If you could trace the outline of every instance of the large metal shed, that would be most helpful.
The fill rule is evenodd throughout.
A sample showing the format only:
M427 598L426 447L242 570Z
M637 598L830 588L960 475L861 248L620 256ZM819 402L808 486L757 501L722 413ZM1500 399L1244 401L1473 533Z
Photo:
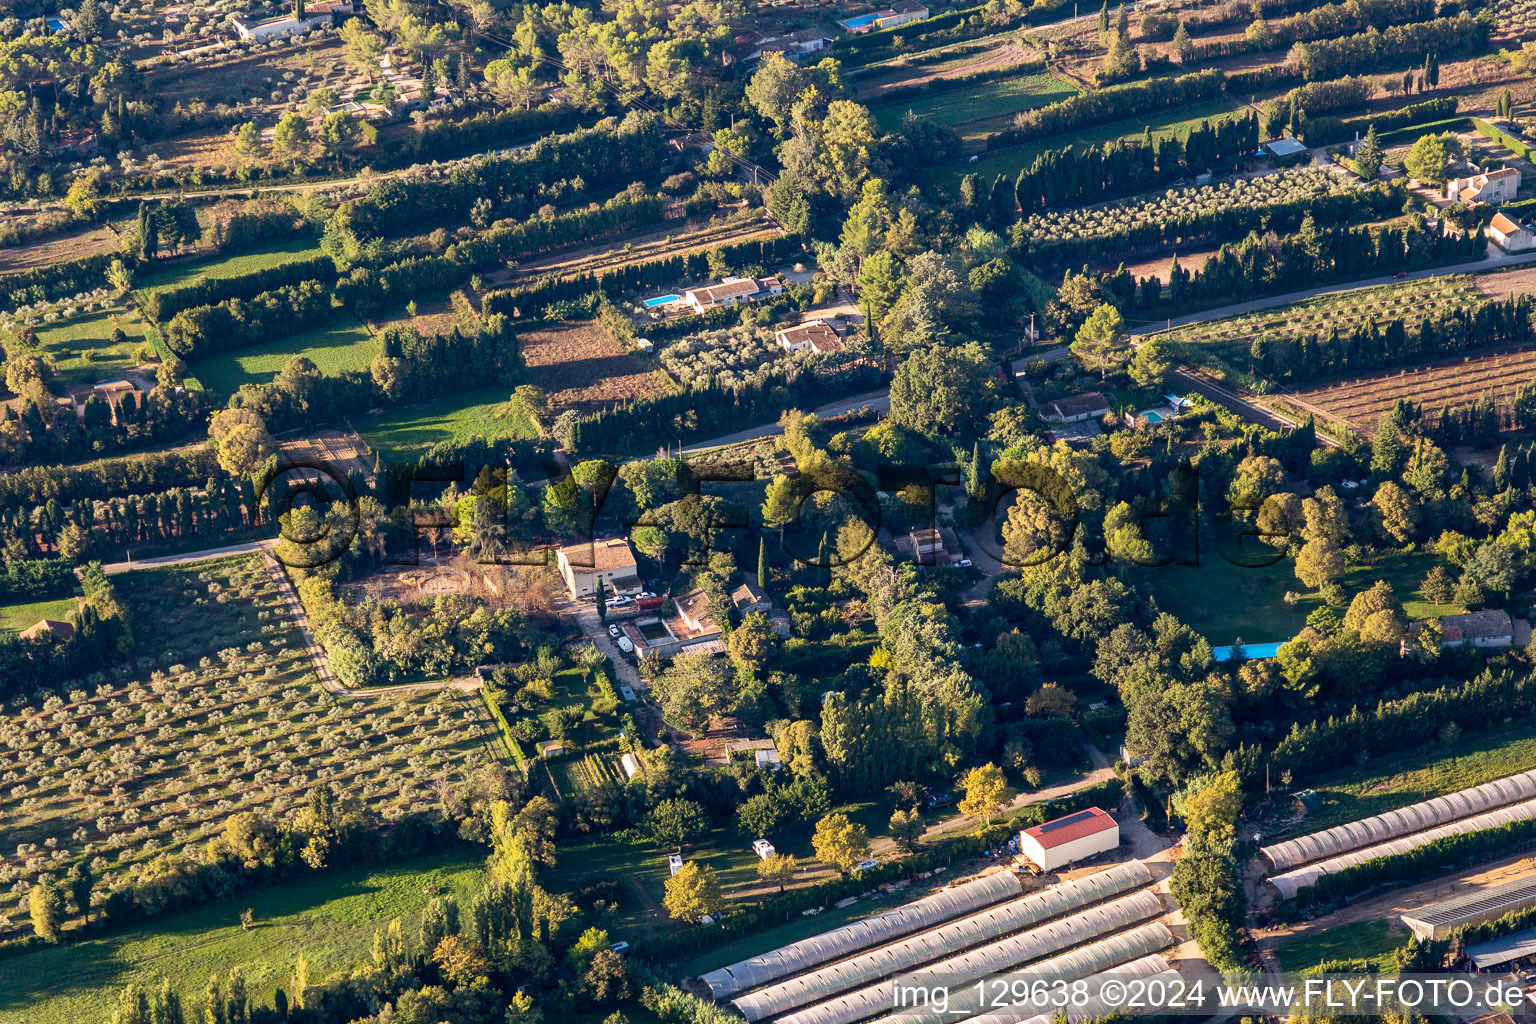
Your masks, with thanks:
M1068 982L1091 976L1122 964L1127 964L1172 946L1176 940L1170 930L1160 922L1153 922L1109 937L1041 962L1010 975L1021 979ZM878 1019L872 1024L951 1024L980 1013L989 1007L972 984L950 991L945 1013L928 1006L914 1007Z
M1007 970L1121 930L1162 913L1164 905L1153 891L1143 890L941 961L926 968L920 974L927 983L955 987ZM844 994L777 1019L775 1024L850 1024L887 1012L891 1007L891 985L877 984Z
M906 905L779 948L700 976L717 1000L769 984L777 980L884 943L1022 893L1022 885L1017 876L1004 870L944 889Z
M1336 856L1357 848L1381 843L1398 836L1423 830L1523 800L1536 799L1536 769L1336 827L1263 848L1261 852L1276 871L1284 871L1312 861Z
M1322 876L1379 858L1408 852L1441 837L1485 830L1536 818L1536 799L1509 807L1503 807L1475 817L1465 819L1377 845L1355 850L1334 858L1271 877L1269 881L1285 899L1294 898L1301 888L1312 885Z
M732 1002L750 1022L758 1021L935 960L1147 885L1152 879L1150 872L1141 862L1130 862L992 907L925 932L735 998Z
M1103 973L1118 979L1146 978L1150 982L1158 979L1166 984L1179 980L1180 976L1161 955L1154 955ZM1125 1007L1108 1005L1091 997L1082 1007L1072 1007L1065 1010L1064 1015L1069 1022L1090 1021L1107 1016L1119 1016L1129 1014ZM974 1017L966 1024L1054 1024L1056 1014L1040 1014L1026 1017L1023 1013L1005 1012Z
M1401 915L1402 921L1419 940L1444 939L1458 929L1497 920L1507 914L1536 906L1536 878L1526 877L1513 882L1487 889L1478 890L1451 900L1438 902Z

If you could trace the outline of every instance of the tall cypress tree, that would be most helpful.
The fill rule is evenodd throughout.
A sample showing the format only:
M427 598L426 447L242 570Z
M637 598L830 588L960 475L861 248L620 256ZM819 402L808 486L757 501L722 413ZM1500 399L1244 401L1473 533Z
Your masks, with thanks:
M766 551L766 538L760 537L757 571L757 585L767 594L769 587L769 572Z

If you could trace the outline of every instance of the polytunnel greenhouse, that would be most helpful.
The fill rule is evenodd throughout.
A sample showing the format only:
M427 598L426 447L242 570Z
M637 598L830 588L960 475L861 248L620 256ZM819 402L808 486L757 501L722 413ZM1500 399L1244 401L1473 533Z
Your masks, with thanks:
M1149 884L1152 876L1144 864L1133 861L993 907L896 942L733 999L734 1004L750 1022L761 1020L958 952Z
M1154 921L1038 963L1012 975L1030 981L1075 981L1158 952L1174 944L1175 938L1164 924ZM872 1024L950 1024L981 1012L985 1008L973 982L950 992L946 1012L927 1006L913 1007L877 1020Z
M1277 871L1286 871L1300 865L1433 827L1519 801L1536 798L1536 770L1532 770L1288 841L1264 848L1260 851Z
M1145 978L1150 983L1157 981L1169 984L1179 981L1180 976L1161 955L1154 955L1103 973L1118 979ZM1091 997L1082 1007L1073 1007L1063 1012L1069 1022L1090 1021L1107 1016L1121 1016L1128 1013L1123 1006L1110 1005ZM1039 1014L1026 1017L1023 1013L1003 1011L972 1018L965 1024L1052 1024L1056 1020L1056 1014Z
M926 983L960 986L1126 928L1163 912L1162 901L1153 891L1144 890L933 964L920 972ZM877 984L845 994L777 1019L775 1024L851 1024L888 1011L891 1007L891 985Z
M1017 876L1005 870L941 890L914 902L768 952L699 976L717 999L763 986L785 977L901 937L971 911L1021 894L1023 886Z
M1475 832L1536 818L1536 799L1509 807L1499 808L1490 812L1380 844L1356 850L1334 858L1270 877L1269 881L1279 892L1283 899L1295 898L1301 888L1312 885L1322 876L1379 858L1404 853L1446 836Z

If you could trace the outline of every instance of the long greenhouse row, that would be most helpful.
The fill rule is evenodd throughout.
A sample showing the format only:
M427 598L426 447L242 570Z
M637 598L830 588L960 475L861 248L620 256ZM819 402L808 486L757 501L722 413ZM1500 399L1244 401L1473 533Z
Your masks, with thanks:
M1382 843L1399 836L1417 832L1521 801L1536 798L1536 769L1497 780L1263 848L1261 852L1276 871L1284 872L1312 861L1335 857L1353 850Z

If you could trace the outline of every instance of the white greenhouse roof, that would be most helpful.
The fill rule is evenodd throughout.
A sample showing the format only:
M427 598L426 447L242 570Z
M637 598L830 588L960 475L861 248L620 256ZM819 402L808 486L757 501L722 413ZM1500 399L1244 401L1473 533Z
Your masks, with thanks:
M955 987L1019 966L1121 930L1164 912L1162 900L1152 890L1143 890L932 964L921 973L930 983ZM891 1009L891 986L882 983L859 989L777 1019L774 1024L853 1024Z
M953 886L903 906L779 948L699 976L717 999L763 986L785 977L877 945L886 943L957 916L1020 894L1023 885L1012 872L1000 871Z
M1379 858L1407 852L1442 837L1479 831L1536 818L1536 799L1509 807L1498 808L1487 813L1362 849L1271 877L1269 881L1286 900L1295 897L1301 888L1312 885L1322 876Z
M1176 939L1166 926L1159 922L1153 922L1109 937L1038 963L1016 974L1017 978L1050 982L1079 980L1124 964L1129 968L1129 963L1172 946ZM947 1013L941 1012L929 1003L877 1019L873 1024L949 1024L976 1015L983 1007L982 1001L973 984L956 988L949 993Z
M1401 915L1405 923L1410 920L1430 926L1452 925L1474 918L1488 920L1510 910L1522 909L1536 903L1536 880L1529 877L1489 889L1484 889L1458 898L1429 905Z
M1141 862L1130 862L990 908L888 945L735 998L733 1002L749 1022L755 1022L913 968L1140 887L1152 881L1150 872Z
M1519 801L1536 798L1536 769L1333 828L1264 848L1260 851L1277 871L1285 871L1314 860L1335 856L1356 848L1376 844L1400 835L1422 830Z

